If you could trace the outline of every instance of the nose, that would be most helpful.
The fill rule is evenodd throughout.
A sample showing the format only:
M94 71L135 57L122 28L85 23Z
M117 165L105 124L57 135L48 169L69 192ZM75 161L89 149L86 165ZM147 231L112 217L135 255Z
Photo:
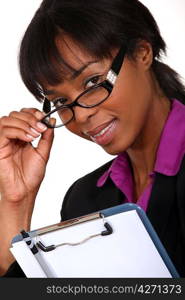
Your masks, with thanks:
M78 106L76 106L72 109L74 110L75 121L78 123L86 123L91 117L95 115L97 111L97 107L86 108Z

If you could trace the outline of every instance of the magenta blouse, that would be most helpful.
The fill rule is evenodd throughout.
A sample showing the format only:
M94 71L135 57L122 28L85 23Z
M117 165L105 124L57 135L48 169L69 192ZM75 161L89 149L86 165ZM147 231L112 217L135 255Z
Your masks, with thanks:
M154 170L147 175L150 177L150 183L144 190L137 201L137 205L138 205L145 211L146 211L152 188L155 178L156 172L169 176L173 176L177 174L180 168L181 163L185 152L185 106L177 100L173 99L171 109L162 132L159 145L157 150L155 163ZM130 168L128 155L125 151L116 157L109 168L99 179L97 183L97 187L102 187L106 182L107 178L110 177L118 189L122 191L125 197L123 195L123 202L134 202L133 195L133 190L134 190L132 173Z

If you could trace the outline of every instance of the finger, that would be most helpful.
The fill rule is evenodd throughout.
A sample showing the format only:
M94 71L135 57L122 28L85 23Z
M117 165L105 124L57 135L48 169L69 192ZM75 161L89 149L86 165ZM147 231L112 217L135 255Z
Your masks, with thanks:
M23 111L25 110L17 111L13 111L8 115L11 117L15 117L19 118L19 117L27 120L28 119L33 120L38 119L36 120L40 120L46 115L42 112L37 110L34 112L32 110L28 109L27 110Z
M49 158L50 153L53 142L54 136L54 129L50 128L48 130L43 133L41 138L37 146L37 150L42 157L47 161ZM51 120L51 121L53 125L55 124L56 120L54 119Z
M41 120L45 115L45 113L44 112L39 110L35 108L23 108L22 107L21 112L30 113L34 115L38 120Z
M37 131L37 132L41 133L47 130L47 126L40 122L39 122L44 116L44 114L42 112L38 111L35 112L35 114L30 112L30 111L25 112L21 111L21 112L14 111L12 112L8 115L12 118L20 119L28 123L30 127Z
M44 159L46 162L49 158L49 157L51 149L53 143L54 135L54 130L52 129L48 129L47 131L43 133L36 148L39 153Z
M34 114L34 113L38 112L36 111L42 112L36 108L23 108L19 111L24 112L29 112Z
M1 149L7 145L11 139L18 139L26 142L30 142L34 140L34 137L30 135L26 132L23 130L16 128L7 128L9 127L5 128L0 136L0 147Z
M29 123L21 119L16 118L12 117L4 117L2 118L1 119L1 128L2 126L1 133L6 127L11 128L16 128L21 129L28 133L29 134L34 137L37 137L42 133L31 127L31 125Z

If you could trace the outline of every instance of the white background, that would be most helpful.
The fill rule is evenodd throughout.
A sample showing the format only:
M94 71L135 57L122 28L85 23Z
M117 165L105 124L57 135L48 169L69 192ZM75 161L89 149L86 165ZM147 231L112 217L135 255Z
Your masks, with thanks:
M57 129L55 132L55 140L50 159L47 168L47 172L38 194L32 220L32 229L58 222L60 219L60 210L63 198L69 186L78 178L95 169L113 157L105 153L100 147L93 143L79 138L64 129ZM0 53L0 78L1 86L0 109L0 116L6 115L13 110L18 110L24 107L36 107L41 109L40 105L26 89L21 81L18 69L17 58L20 41L23 34L35 11L41 2L40 0L19 0L15 1L2 1L0 12L0 36L1 40ZM147 6L153 14L157 22L168 47L168 58L163 59L167 63L185 78L185 0L142 0L141 2Z

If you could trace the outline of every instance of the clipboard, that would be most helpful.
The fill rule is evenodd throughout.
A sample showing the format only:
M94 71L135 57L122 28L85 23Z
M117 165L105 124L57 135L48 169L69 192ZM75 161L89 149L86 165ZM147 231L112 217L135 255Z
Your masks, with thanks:
M28 232L23 231L18 235L13 238L10 250L27 277L62 278L130 278L134 277L141 278L179 278L179 275L157 235L144 211L136 204L129 203L116 206L93 213Z

